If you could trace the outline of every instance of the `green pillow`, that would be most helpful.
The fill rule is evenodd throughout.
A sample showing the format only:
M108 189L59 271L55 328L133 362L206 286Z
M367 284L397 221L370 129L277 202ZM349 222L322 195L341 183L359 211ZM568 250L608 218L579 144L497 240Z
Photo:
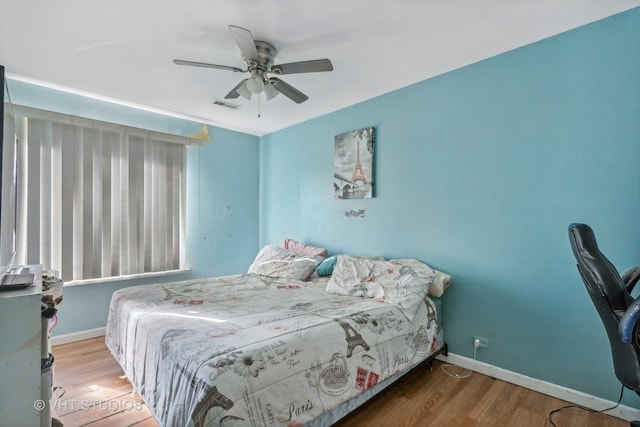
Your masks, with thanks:
M318 276L330 276L332 273L337 259L337 255L333 255L323 260L319 266L316 269Z

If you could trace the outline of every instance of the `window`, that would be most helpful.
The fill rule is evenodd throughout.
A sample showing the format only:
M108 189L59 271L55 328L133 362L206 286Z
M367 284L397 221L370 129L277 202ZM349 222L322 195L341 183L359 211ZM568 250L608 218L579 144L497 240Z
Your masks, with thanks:
M184 268L185 167L187 138L22 107L15 107L19 144L18 165L17 264L43 264L43 268L57 270L65 282L162 272Z

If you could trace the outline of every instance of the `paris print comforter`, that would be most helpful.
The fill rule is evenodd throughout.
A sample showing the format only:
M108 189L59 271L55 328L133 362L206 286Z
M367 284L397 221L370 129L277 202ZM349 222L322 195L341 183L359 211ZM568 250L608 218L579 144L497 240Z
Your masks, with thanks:
M111 302L106 334L106 344L160 424L166 426L298 426L341 404L390 376L413 367L440 348L443 343L434 303L425 292L413 316L407 316L400 307L378 299L327 293L327 278L317 278L306 281L243 274L223 277L132 287L115 292Z

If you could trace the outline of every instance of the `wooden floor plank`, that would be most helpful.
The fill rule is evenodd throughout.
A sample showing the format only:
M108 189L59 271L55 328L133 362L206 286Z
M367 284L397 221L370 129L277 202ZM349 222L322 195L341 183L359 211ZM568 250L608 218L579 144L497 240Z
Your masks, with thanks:
M143 420L130 425L130 427L155 427L159 426L155 419L151 416Z
M365 426L370 427L492 427L502 426L515 427L551 426L547 421L549 412L568 404L561 400L476 373L466 378L458 378L447 375L441 367L443 362L435 361L431 371L424 367L416 369L337 423L335 427ZM67 427L91 426L142 427L158 427L156 420L126 379L119 365L106 348L103 337L53 347L56 364L54 370L54 386L64 388L65 394L54 401L53 413ZM627 422L604 414L575 409L566 409L554 415L554 420L559 427L629 427ZM464 373L465 369L448 367L447 372Z

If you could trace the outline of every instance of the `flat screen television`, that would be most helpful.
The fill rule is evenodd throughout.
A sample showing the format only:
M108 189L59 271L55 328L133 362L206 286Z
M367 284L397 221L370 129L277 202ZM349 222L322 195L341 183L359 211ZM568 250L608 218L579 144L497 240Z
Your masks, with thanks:
M18 275L13 267L16 253L16 219L17 197L17 136L15 122L9 95L4 66L0 65L0 97L3 107L3 113L0 117L0 164L0 188L1 192L0 203L0 291L13 287L20 287L24 285L19 279Z

